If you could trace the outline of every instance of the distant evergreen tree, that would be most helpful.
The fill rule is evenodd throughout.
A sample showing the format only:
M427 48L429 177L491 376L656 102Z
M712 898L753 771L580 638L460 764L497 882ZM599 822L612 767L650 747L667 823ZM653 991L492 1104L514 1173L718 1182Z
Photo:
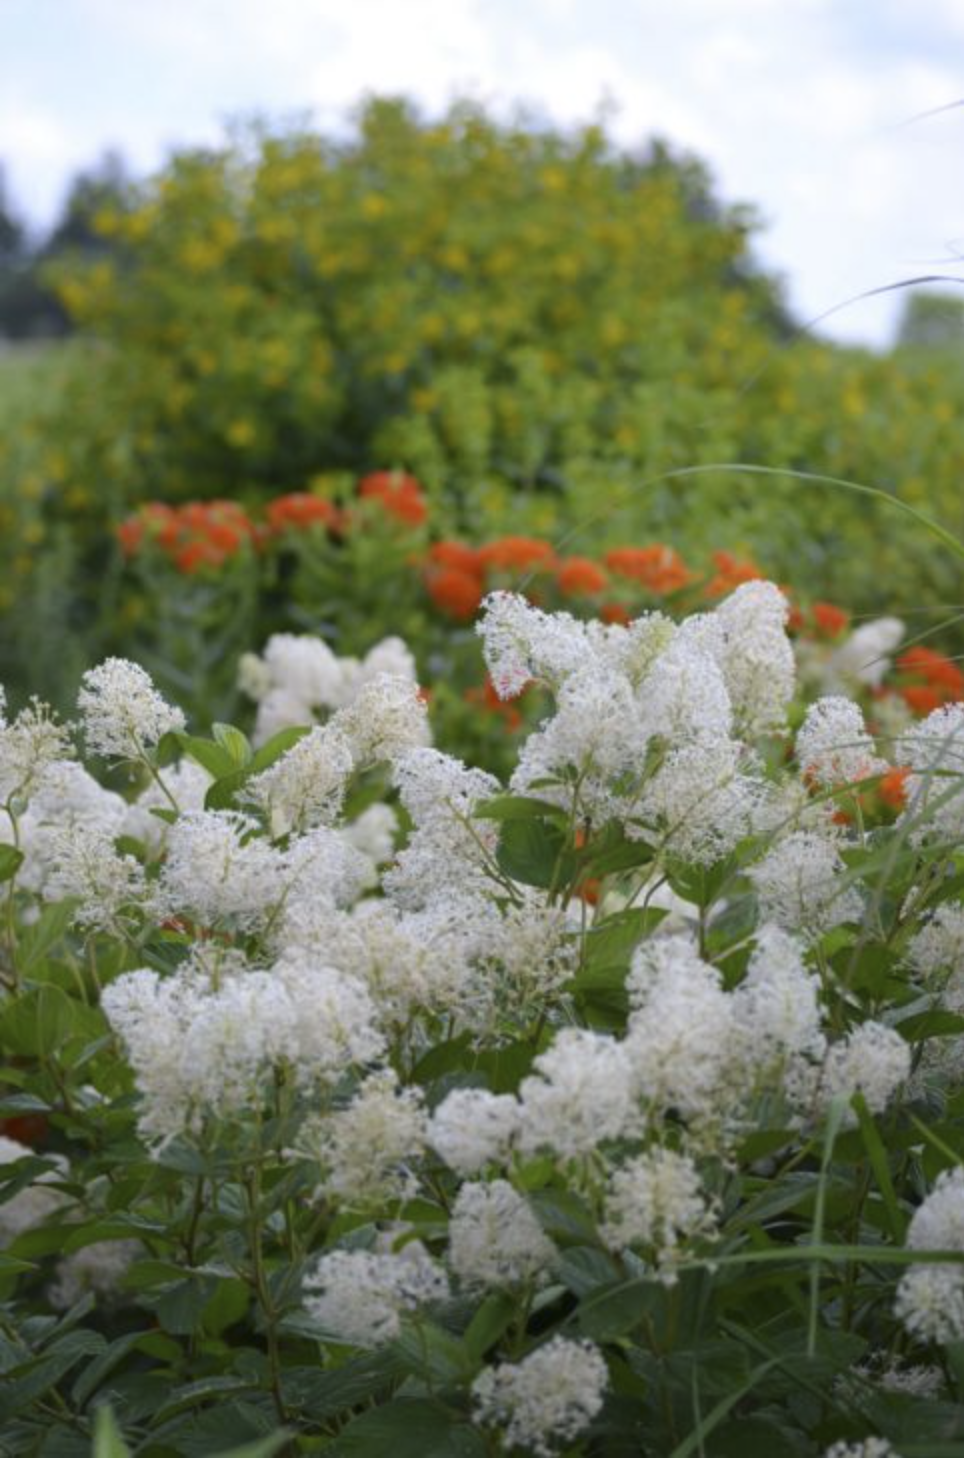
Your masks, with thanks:
M0 165L0 266L7 266L21 257L26 245L26 233L25 226L12 210L12 206L9 198L5 174Z
M131 183L123 157L115 150L107 150L94 167L77 174L69 187L60 218L43 246L42 254L45 259L57 257L69 252L100 253L109 251L111 244L96 230L96 219L104 210L121 208Z
M31 243L26 226L13 210L2 169L0 169L0 338L23 339L61 336L72 331L72 322L44 276L48 265L69 255L90 257L108 252L112 245L96 232L96 218L104 209L121 207L130 182L124 162L119 153L109 150L93 168L80 172L70 184L60 217L47 237L39 245Z

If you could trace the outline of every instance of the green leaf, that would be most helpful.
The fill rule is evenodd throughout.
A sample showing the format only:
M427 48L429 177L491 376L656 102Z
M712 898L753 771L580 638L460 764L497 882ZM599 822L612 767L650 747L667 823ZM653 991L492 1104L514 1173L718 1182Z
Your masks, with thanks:
M220 1279L214 1294L204 1309L202 1315L202 1324L204 1331L214 1336L218 1336L244 1317L250 1304L250 1289L245 1283L237 1279Z
M848 1111L850 1101L844 1096L838 1095L832 1100L827 1117L820 1172L818 1181L811 1237L814 1246L819 1246L823 1238L827 1191L834 1144ZM816 1349L819 1310L820 1266L817 1260L810 1267L810 1301L807 1355L812 1358Z
M576 1246L563 1251L554 1266L554 1271L560 1282L579 1298L601 1288L611 1287L620 1280L621 1273L612 1258L596 1247Z
M497 1343L513 1321L518 1309L518 1302L505 1292L495 1292L487 1296L480 1305L464 1334L464 1343L475 1360L480 1361L486 1352Z
M894 1027L907 1041L914 1042L937 1036L959 1036L964 1030L964 1017L942 1009L936 1009L926 1012L913 1014L905 1018L894 1020Z
M626 1336L636 1328L662 1298L664 1289L654 1274L652 1278L643 1278L617 1283L608 1287L598 1288L583 1299L577 1313L579 1326L584 1335L599 1341L612 1340Z
M266 1437L228 1450L219 1450L211 1458L271 1458L283 1449L293 1435L286 1429L280 1429Z
M95 1419L93 1445L91 1458L130 1458L131 1451L124 1442L112 1410L108 1404L98 1407Z
M86 1357L98 1355L106 1346L105 1339L97 1333L82 1330L69 1333L39 1359L35 1358L5 1376L0 1403L0 1421L5 1422L58 1384L70 1369Z
M580 1196L570 1191L552 1188L534 1190L527 1195L528 1202L547 1234L557 1240L561 1239L584 1245L591 1245L597 1242L597 1233L590 1209Z
M719 1401L696 1426L686 1438L672 1450L668 1458L688 1458L693 1453L703 1454L705 1450L705 1439L723 1420L737 1403L745 1396L772 1370L779 1365L780 1358L773 1358L756 1368L747 1381Z
M104 1023L101 1013L70 997L56 984L44 984L19 998L9 999L0 1012L0 1043L15 1053L41 1057L59 1051L70 1037L78 1036L89 1039L103 1033Z
M155 1305L158 1319L165 1331L173 1335L191 1335L200 1323L202 1312L214 1293L216 1283L214 1278L192 1278L179 1282L162 1295Z
M470 1382L480 1364L463 1340L426 1320L421 1320L417 1324L404 1327L395 1343L396 1349L404 1354L412 1370L427 1377L429 1381L446 1385L464 1384Z
M310 726L287 727L273 736L255 752L248 767L251 774L257 774L269 768L312 730Z
M887 1153L872 1115L862 1094L858 1093L854 1099L861 1134L887 1214L891 1233L896 1243L903 1244L906 1231L907 1220L900 1210L890 1171Z
M244 768L253 758L252 746L245 735L231 724L215 723L212 727L212 733L215 741L227 754L235 768Z
M182 751L199 764L216 780L233 772L238 767L231 755L223 746L214 741L179 733L178 738Z
M511 821L537 819L557 819L565 823L568 818L565 811L555 804L526 796L503 794L494 797L474 807L472 813L475 818L504 822Z
M641 866L650 863L654 857L653 848L644 841L627 837L621 826L612 823L582 851L581 858L588 874L595 877L602 877Z
M250 770L246 768L232 771L218 778L207 790L204 804L206 810L220 810L234 808L236 794L245 784L250 777Z
M266 770L291 749L311 730L307 726L282 729L240 766L224 751L227 763L208 790L205 799L205 808L214 810L233 808L238 792L251 777Z
M314 1422L325 1422L347 1410L376 1397L404 1374L407 1368L400 1354L390 1346L374 1354L349 1360L339 1367L323 1372L316 1367L309 1369L288 1369L281 1375L286 1404L304 1409Z
M24 852L9 844L0 843L0 882L11 880L16 874L24 859Z
M326 1450L330 1458L485 1458L486 1449L481 1434L440 1405L423 1399L399 1398L382 1406L369 1410L349 1423L330 1449Z
M657 927L667 914L664 910L653 908L644 909L636 908L614 914L589 931L585 939L585 969L596 968L627 967L634 949Z
M508 877L523 884L547 888L568 883L573 877L576 869L576 858L565 829L553 820L537 818L505 821L502 826L497 855L499 866Z
M220 1375L203 1378L186 1384L171 1391L168 1399L155 1414L155 1421L160 1423L184 1410L195 1407L214 1399L220 1399L246 1391L256 1390L259 1384L249 1378L233 1375Z
M73 1400L79 1407L83 1407L109 1375L148 1332L139 1331L125 1334L116 1339L92 1362L86 1367L74 1384L71 1395ZM105 1409L99 1408L98 1413Z

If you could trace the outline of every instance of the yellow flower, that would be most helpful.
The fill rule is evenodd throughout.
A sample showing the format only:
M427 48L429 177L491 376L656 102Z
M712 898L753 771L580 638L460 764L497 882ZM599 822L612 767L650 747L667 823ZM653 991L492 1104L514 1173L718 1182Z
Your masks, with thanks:
M253 422L246 418L237 418L229 422L225 432L225 438L230 445L237 449L243 449L251 445L256 438L256 428Z

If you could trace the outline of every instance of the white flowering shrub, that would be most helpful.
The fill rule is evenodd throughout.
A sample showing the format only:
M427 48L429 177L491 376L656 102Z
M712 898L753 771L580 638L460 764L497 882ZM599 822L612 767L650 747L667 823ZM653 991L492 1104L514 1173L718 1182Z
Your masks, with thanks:
M135 665L112 659L84 676L75 728L33 704L0 729L0 1100L0 1450L14 1454L330 1453L335 1458L507 1455L949 1453L964 1451L964 710L944 706L896 743L872 737L857 706L836 690L801 713L779 589L751 581L709 613L607 626L544 613L507 593L490 597L480 631L492 683L507 696L535 678L553 697L506 782L438 751L402 644L352 667L298 638L278 639L245 672L261 708L256 747L229 725L199 737ZM863 793L896 767L907 771L906 805L893 823L864 822Z

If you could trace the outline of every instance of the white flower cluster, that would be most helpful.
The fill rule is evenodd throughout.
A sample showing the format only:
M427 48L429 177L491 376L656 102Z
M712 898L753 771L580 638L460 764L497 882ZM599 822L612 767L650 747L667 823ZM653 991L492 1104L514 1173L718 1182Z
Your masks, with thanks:
M13 795L26 802L51 765L69 759L72 748L68 729L57 721L47 706L34 699L11 723L7 723L0 708L0 802L7 803Z
M124 974L103 991L102 1006L134 1069L142 1099L139 1128L146 1139L164 1142L185 1129L201 1130L205 1120L227 1118L261 1103L265 1083L275 1070L290 1069L297 1084L307 1087L333 1082L350 1067L369 1063L383 1053L383 1040L374 1025L374 1011L364 986L324 966L290 958L265 971L229 967L221 970L220 984L213 988L194 963L175 976L163 978L148 968Z
M606 1244L617 1251L638 1246L653 1253L665 1281L673 1282L672 1263L682 1244L702 1236L711 1237L716 1229L715 1217L693 1160L668 1148L657 1148L628 1162L614 1171L610 1178L605 1201L605 1220L601 1232Z
M911 770L906 782L907 805L900 822L906 826L914 844L925 840L954 845L964 839L964 703L952 703L939 708L914 727L900 740L897 751L897 761Z
M891 657L904 639L906 627L902 621L892 616L861 623L841 642L827 648L809 639L798 639L796 645L798 667L802 680L827 695L856 694L862 689L879 687L891 667Z
M788 603L773 584L753 582L741 586L711 614L696 614L677 626L658 613L624 627L582 623L564 614L547 615L510 593L490 595L480 627L489 672L498 692L509 697L531 678L547 683L555 696L555 712L523 746L511 789L553 800L598 825L613 819L625 821L628 832L698 864L715 862L751 831L768 793L760 762L748 751L749 742L783 725L794 686L794 658L785 631Z
M106 1240L86 1246L58 1261L53 1282L47 1290L47 1299L55 1309L68 1310L88 1292L101 1301L109 1302L119 1295L119 1284L133 1262L144 1252L140 1242L133 1240Z
M948 1343L964 1340L964 1263L911 1264L899 1284L895 1308L897 1316L912 1335L926 1342ZM964 1252L964 1167L942 1172L929 1195L915 1212L907 1232L907 1246L911 1250Z
M449 1232L449 1262L463 1285L482 1289L516 1287L544 1276L556 1258L555 1247L545 1234L524 1198L504 1179L487 1183L467 1183L462 1186L452 1211Z
M444 1300L449 1295L448 1278L420 1243L412 1240L399 1251L382 1253L357 1250L334 1250L323 1255L305 1281L305 1308L333 1340L365 1347L375 1347L400 1335L403 1316L423 1306Z
M480 1426L500 1430L508 1447L517 1446L542 1458L547 1458L581 1434L601 1410L608 1381L608 1370L601 1354L594 1343L555 1337L517 1364L502 1363L483 1372L474 1382L475 1420Z
M167 703L156 689L149 675L138 665L120 658L109 658L100 665L84 674L78 698L78 703L88 751L109 759L136 760L155 747L166 733L182 731L186 723L183 711Z
M249 780L244 793L266 812L273 833L278 836L320 825L332 825L338 818L351 775L382 760L392 761L429 742L427 711L413 681L380 673L363 685L351 706L336 712L324 726L316 725L272 766Z
M367 1076L350 1104L328 1116L309 1118L299 1134L299 1147L323 1167L322 1193L349 1204L367 1205L380 1200L405 1197L416 1192L418 1182L410 1167L425 1148L427 1123L418 1089L402 1089L393 1070L381 1069Z
M901 1458L898 1453L887 1440L874 1436L852 1443L840 1440L824 1451L823 1458Z
M30 1183L11 1198L0 1204L0 1250L22 1233L47 1220L68 1202L68 1197L60 1191L50 1187L52 1182L68 1178L67 1161L61 1156L54 1156L53 1161L59 1168L42 1172ZM34 1156L34 1150L7 1136L0 1135L0 1167Z
M313 635L276 634L269 639L262 658L254 654L244 654L239 665L239 687L258 704L254 741L260 745L284 728L311 725L322 715L351 706L371 681L386 675L417 686L416 662L405 644L397 637L388 637L373 647L363 659L336 656L323 640Z
M945 903L938 906L909 943L907 954L908 965L929 977L941 973L951 974L953 982L964 993L964 906L960 903Z
M834 787L851 784L885 772L888 766L877 754L874 742L868 734L860 707L845 697L823 697L811 706L796 738L796 753L804 776L819 786Z
M811 940L817 940L826 932L839 925L860 921L863 914L863 902L857 886L848 883L839 843L832 835L816 830L791 830L776 841L750 872L759 902L761 920L770 920Z
M506 1162L519 1125L519 1105L512 1095L495 1095L486 1089L456 1089L449 1093L434 1112L429 1127L428 1142L448 1166L461 1175L468 1176L479 1174L490 1164L502 1164Z

